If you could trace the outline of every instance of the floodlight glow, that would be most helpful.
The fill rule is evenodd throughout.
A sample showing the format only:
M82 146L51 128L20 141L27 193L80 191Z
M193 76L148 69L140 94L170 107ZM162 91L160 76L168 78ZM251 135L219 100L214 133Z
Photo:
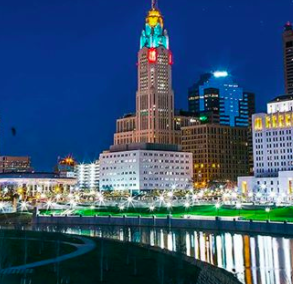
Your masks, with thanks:
M128 197L127 200L130 204L131 203L133 202L133 198L132 197Z
M99 199L100 202L103 202L104 201L104 197L102 196L100 196Z
M222 206L220 205L222 204L218 203L214 206L218 209Z
M268 214L271 210L270 208L266 208L265 210Z
M24 200L22 203L21 201L21 209L22 211L27 209L27 204Z
M262 197L262 193L259 192L256 194L258 198L261 198Z
M241 209L242 208L242 204L241 203L237 203L236 206L237 209Z
M90 209L93 210L95 209L95 206L91 206Z
M233 192L232 195L233 198L237 198L237 193Z
M71 200L70 203L71 206L74 207L78 204L73 200Z
M155 206L151 205L149 209L151 210L149 211L154 211L155 210Z
M171 198L172 196L173 198L173 192L169 192L168 191L167 196Z
M251 197L249 198L253 197L253 192L249 192L248 197Z
M270 195L270 197L274 198L276 195L273 191Z
M61 198L61 194L57 194L56 197L57 201L58 200Z
M122 205L120 205L119 208L122 212L123 211L125 207Z
M185 208L189 208L190 206L191 205L187 202L184 204Z
M223 78L228 76L229 75L227 71L217 71L213 73L214 77L217 78Z
M172 206L172 205L169 201L167 204L168 209L169 208L173 207Z
M3 210L5 206L6 205L2 202L0 202L0 210Z

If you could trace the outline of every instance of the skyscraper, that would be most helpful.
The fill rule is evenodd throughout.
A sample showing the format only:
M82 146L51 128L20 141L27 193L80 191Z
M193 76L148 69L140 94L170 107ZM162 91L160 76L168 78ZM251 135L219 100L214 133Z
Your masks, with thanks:
M283 40L284 58L284 62L285 82L285 86L286 94L291 95L293 94L293 32L292 25L289 21L284 27Z
M164 20L162 14L156 6L156 1L152 1L151 9L148 13L145 22L145 27L142 32L140 40L140 49L138 53L138 90L136 94L136 109L135 120L132 118L131 128L127 127L124 132L121 128L117 129L114 140L114 144L124 144L125 141L139 143L141 142L150 143L173 144L175 142L174 121L174 95L172 87L172 54L169 47L169 39L167 31L164 27ZM123 119L127 120L126 124L129 125L129 117L119 119L119 125L125 125Z
M188 101L189 99L189 111L194 113L195 115L200 116L204 113L212 113L219 116L219 123L222 125L242 127L248 127L250 120L250 112L249 108L254 102L254 95L251 93L244 92L243 88L233 81L232 76L225 71L204 74L200 77L199 81L192 86L189 90Z

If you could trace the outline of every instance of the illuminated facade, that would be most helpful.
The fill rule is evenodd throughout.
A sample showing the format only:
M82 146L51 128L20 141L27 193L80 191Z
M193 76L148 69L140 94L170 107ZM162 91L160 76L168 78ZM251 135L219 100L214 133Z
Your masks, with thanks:
M286 94L291 95L293 95L293 32L292 25L289 21L285 26L284 28L283 39L284 61L285 80L285 84Z
M129 143L150 143L175 144L174 117L174 95L172 87L172 67L173 61L172 54L169 48L169 39L167 31L164 27L164 22L163 17L153 1L151 9L146 18L145 27L141 34L140 43L140 49L138 53L138 89L136 95L136 112L135 116L125 117L117 121L117 125L116 133L114 137L114 145Z
M150 143L137 143L139 144L120 145L112 146L110 150L100 155L100 191L125 191L125 190L138 192L139 191L165 190L180 189L189 189L193 187L192 153L183 153L176 145L166 145Z
M76 167L76 171L77 185L80 189L84 189L99 190L100 169L100 164L98 159L96 162L87 164L78 164Z
M8 189L9 190L17 191L19 195L21 195L22 199L25 199L25 195L26 197L33 196L37 197L42 193L58 193L69 192L73 189L76 184L77 180L74 178L60 177L59 173L42 173L35 172L31 173L6 173L0 174L0 190Z
M218 124L195 124L195 125L182 128L182 147L184 151L193 153L193 158L194 164L193 168L194 174L194 182L196 187L200 188L208 186L211 182L228 183L226 182L236 183L238 175L247 175L249 172L248 155L247 132L246 128L225 126Z
M293 100L293 96L280 96L268 103L268 114L263 113L252 115L253 129L254 175L254 177L239 177L238 182L239 186L243 193L247 194L250 192L254 192L267 198L271 197L275 199L280 198L291 198L293 193L293 188L292 184L293 178L293 111L292 106Z

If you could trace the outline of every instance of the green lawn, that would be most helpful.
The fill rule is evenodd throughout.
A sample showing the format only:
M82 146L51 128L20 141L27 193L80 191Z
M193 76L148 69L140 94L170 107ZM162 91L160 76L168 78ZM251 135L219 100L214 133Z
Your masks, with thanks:
M264 221L269 219L272 221L288 221L293 222L293 207L272 207L270 213L266 212L264 207L250 209L249 207L239 210L235 208L227 207L223 207L218 210L214 206L210 205L204 205L200 206L194 206L187 209L183 207L172 208L172 211L165 208L157 209L153 212L151 212L147 209L141 209L129 208L121 211L117 208L105 208L98 210L85 209L79 210L75 210L73 214L85 216L92 216L96 215L101 216L121 216L125 215L130 216L138 216L138 215L151 217L151 216L155 215L158 217L166 217L170 212L174 218L181 218L185 215L206 216L211 216L230 217L239 216L244 219L250 220L257 220ZM60 210L45 210L40 213L46 215L55 214L59 214L63 212Z

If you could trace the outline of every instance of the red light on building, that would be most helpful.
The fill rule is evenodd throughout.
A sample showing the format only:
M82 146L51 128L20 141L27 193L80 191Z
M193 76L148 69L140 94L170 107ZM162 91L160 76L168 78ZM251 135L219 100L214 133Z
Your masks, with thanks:
M173 65L174 61L173 63L173 55L171 51L169 51L169 65Z
M148 57L149 63L156 63L157 59L157 50L154 48L150 48L148 51Z

